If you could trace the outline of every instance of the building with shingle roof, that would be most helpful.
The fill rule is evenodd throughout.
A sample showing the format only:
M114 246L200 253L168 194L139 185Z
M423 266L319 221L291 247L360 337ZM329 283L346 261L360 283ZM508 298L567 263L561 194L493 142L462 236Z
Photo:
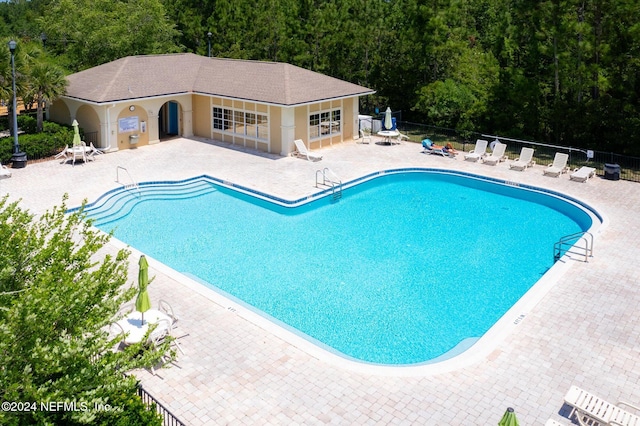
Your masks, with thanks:
M301 139L314 149L352 139L358 134L359 97L375 93L371 89L285 63L227 59L204 57L189 53L126 57L68 76L67 93L49 107L50 120L68 124L77 119L87 136L96 146L123 149L159 142L173 136L197 136L223 141L285 156L293 150L293 139Z

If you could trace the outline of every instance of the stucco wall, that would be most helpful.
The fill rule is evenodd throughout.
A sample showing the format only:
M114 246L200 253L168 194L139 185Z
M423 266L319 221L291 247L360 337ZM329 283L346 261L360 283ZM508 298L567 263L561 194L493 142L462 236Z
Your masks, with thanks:
M48 113L49 119L54 122L62 124L71 124L73 120L72 121L70 111L65 101L61 99L57 99L50 105Z
M195 136L211 138L212 117L211 98L206 96L198 95L193 95L193 131Z
M116 120L117 142L118 149L129 149L149 144L149 117L147 111L139 104L131 103L127 107L122 109L118 115ZM135 128L125 130L120 127L129 123L130 124L136 124ZM132 112L130 108L134 109Z
M111 149L127 149L159 142L161 133L159 126L159 116L164 105L171 101L178 102L179 134L186 137L194 135L282 155L288 155L293 149L293 139L302 139L312 150L352 140L357 130L356 122L358 102L357 97L323 102L295 107L280 107L239 100L235 100L191 94L180 95L99 105L95 105L71 99L59 99L51 105L49 115L51 120L69 125L75 117L86 132L98 132L99 146L104 147L110 145ZM231 109L235 111L253 112L268 115L268 140L263 141L243 134L213 129L213 106ZM309 127L309 117L311 113L330 110L340 109L340 133L325 135L311 139ZM127 123L135 127L123 130L122 125ZM132 135L138 135L137 143L133 143Z

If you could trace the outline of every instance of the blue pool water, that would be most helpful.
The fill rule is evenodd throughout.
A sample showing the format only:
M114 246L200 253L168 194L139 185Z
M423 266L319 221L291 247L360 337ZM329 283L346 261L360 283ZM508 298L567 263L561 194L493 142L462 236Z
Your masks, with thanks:
M387 174L346 189L338 203L327 197L296 207L285 207L205 181L206 190L187 199L158 199L136 195L126 212L114 221L97 220L97 226L107 232L115 228L115 237L178 271L192 275L216 289L220 289L347 356L366 362L399 365L422 363L441 356L466 339L480 338L553 264L553 244L562 236L589 229L592 219L583 210L557 197L473 178L437 173ZM90 217L100 217L98 211L87 210Z

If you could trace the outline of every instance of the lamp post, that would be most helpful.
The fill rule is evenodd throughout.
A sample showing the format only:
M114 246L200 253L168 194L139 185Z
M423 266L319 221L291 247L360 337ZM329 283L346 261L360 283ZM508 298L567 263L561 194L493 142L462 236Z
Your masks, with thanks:
M18 139L17 112L16 82L15 67L15 52L17 44L13 39L8 44L11 55L12 77L12 88L13 92L12 103L13 133L14 139L13 150L13 154L11 158L13 168L23 168L26 166L27 158L25 153L20 151Z
M208 41L208 57L211 57L211 41L212 33L210 32L207 33Z

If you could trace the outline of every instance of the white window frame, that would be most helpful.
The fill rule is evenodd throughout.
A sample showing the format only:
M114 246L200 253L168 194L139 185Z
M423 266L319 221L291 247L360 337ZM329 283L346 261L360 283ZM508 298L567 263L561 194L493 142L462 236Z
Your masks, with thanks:
M212 131L237 136L241 136L248 139L263 142L269 142L269 114L252 110L227 108L222 106L214 105L212 109ZM247 121L253 127L252 132L247 132ZM247 120L248 114L252 119Z
M316 111L309 114L308 124L309 126L309 139L313 140L340 135L342 132L342 116L343 118L342 108L334 108L332 109Z

